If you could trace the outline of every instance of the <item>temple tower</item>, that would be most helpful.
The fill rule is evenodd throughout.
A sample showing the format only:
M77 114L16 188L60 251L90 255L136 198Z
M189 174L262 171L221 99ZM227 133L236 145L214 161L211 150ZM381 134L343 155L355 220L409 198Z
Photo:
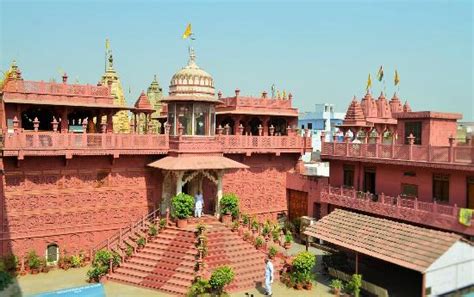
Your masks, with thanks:
M111 93L114 97L114 104L118 106L126 106L126 102L121 82L119 77L113 66L113 57L111 51L109 51L109 56L106 62L106 71L101 79L101 84L106 85L111 84ZM118 111L114 117L113 115L113 125L115 133L130 133L130 127L128 111Z
M162 103L163 96L162 89L159 83L156 75L154 75L154 78L147 90L146 94L150 103L154 110L155 111L151 114L151 118L149 126L150 131L147 133L158 133L159 129L161 126L157 119L161 112L163 107L163 101ZM145 122L144 119L144 115L140 115L140 131L144 131L144 126Z

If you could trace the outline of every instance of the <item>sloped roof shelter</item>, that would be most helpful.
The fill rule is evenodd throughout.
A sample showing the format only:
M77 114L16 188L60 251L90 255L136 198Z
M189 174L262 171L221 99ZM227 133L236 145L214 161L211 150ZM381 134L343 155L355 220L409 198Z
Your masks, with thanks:
M431 294L442 294L474 284L474 247L473 243L456 234L433 230L385 219L370 216L343 210L337 209L306 229L303 234L320 239L350 250L369 256L422 273L424 282L423 287L430 288ZM439 277L446 278L446 282L440 282Z

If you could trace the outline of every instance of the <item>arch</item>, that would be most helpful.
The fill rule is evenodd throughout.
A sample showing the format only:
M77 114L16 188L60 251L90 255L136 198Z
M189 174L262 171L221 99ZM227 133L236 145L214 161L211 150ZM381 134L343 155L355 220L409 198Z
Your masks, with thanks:
M31 107L21 113L21 125L23 129L28 130L34 130L34 126L33 122L36 117L39 121L39 130L47 131L52 129L51 123L53 120L53 116L56 116L56 120L59 121L57 114L51 109L46 107Z
M45 254L47 262L48 263L55 264L58 262L59 258L59 247L57 243L51 243L47 246Z
M234 134L234 128L235 122L233 118L229 116L227 116L223 118L220 123L221 127L224 128L228 123L229 127L229 134Z
M277 117L279 118L271 118L269 122L269 127L273 125L274 129L274 135L285 135L287 134L287 130L288 124L286 119L281 117Z
M248 123L248 124L250 131L251 135L258 136L259 134L258 126L262 125L262 120L256 117L252 117Z

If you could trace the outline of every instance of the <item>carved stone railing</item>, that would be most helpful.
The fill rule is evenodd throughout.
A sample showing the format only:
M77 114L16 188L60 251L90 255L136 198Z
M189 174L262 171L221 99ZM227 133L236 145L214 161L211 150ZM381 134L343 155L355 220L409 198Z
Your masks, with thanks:
M60 83L51 82L35 81L29 81L17 80L15 81L10 81L5 85L4 92L11 92L29 94L29 93L33 94L56 95L98 97L110 97L110 89L106 86L102 86L84 85Z
M3 134L4 145L3 148L5 156L44 155L66 155L111 154L160 154L167 153L169 148L169 135L144 134L146 135L132 134L100 133L63 133L45 132L23 131L19 131L12 133L7 133Z
M466 226L459 223L459 207L456 205L449 205L433 202L426 202L415 199L388 196L383 194L376 195L342 187L323 186L320 201L326 203L343 207L348 209L352 209L383 216L432 227L473 236L474 234L474 217L471 226Z
M457 145L443 146L428 146L405 144L374 144L370 143L366 144L361 143L341 142L324 142L322 145L322 156L338 156L360 158L374 158L407 161L442 163L457 164L461 165L466 164L470 165L474 164L474 146L470 145L456 146Z
M279 99L263 98L241 97L234 97L230 98L224 98L220 100L227 106L232 107L262 107L275 109L287 109L292 107L292 99Z
M275 152L277 155L283 152L297 152L302 153L311 151L311 137L303 137L298 135L284 136L261 136L239 135L217 135L217 139L222 145L224 153L258 153Z

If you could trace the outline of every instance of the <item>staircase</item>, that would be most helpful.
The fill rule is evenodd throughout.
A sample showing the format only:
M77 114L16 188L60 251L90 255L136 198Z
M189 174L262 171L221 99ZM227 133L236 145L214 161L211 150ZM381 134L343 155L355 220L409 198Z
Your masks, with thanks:
M190 230L168 227L163 230L154 238L146 244L144 248L140 250L117 268L114 273L108 276L109 280L155 289L175 295L185 295L189 289L194 279L194 269L197 255L196 242L196 237L193 229Z
M198 253L196 246L197 240L195 232L196 228L196 220L192 219L187 229L179 229L175 227L167 227L147 243L144 248L136 252L118 267L113 273L108 276L108 280L159 290L170 294L183 296L187 293L195 277L195 266ZM235 275L234 281L225 289L229 291L238 291L255 287L256 283L263 281L265 253L256 249L253 245L245 241L237 234L213 217L207 216L201 219L206 226L208 253L204 259L205 267L204 276L209 277L213 270L220 266L226 265L233 268ZM278 265L274 262L276 272Z
M258 282L262 282L264 278L265 259L266 255L265 253L256 249L252 244L245 241L239 236L237 232L233 232L222 223L217 222L207 225L208 249L208 254L204 260L209 275L217 267L225 265L232 267L235 275L234 280L230 285L226 287L226 291L239 291L255 287Z

